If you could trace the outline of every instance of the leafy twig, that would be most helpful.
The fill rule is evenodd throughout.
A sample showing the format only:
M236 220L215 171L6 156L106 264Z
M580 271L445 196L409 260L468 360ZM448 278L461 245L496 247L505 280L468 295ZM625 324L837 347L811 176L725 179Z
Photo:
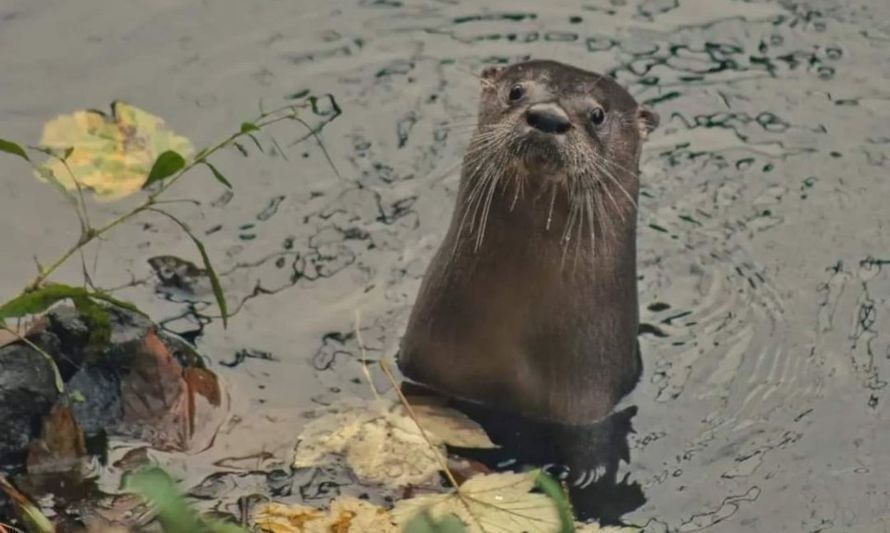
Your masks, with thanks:
M190 162L183 162L182 166L168 176L153 181L160 182L160 186L147 197L142 203L126 213L97 228L87 228L79 240L54 261L40 270L37 276L26 285L25 292L34 290L82 247L151 207L157 202L158 197L168 190L187 172L199 164L204 164L211 155L235 142L239 138L250 133L240 129L220 142L199 152ZM302 107L291 104L277 109L266 114L253 124L258 130L283 121L296 119ZM1 150L22 157L37 170L37 167L18 145L4 141ZM171 160L174 156L168 156Z

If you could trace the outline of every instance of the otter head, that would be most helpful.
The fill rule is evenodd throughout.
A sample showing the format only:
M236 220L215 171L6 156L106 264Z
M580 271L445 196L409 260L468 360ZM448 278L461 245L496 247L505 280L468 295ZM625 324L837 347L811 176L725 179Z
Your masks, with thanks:
M555 213L565 219L563 239L568 240L585 225L594 239L595 226L603 226L617 216L623 219L635 214L640 154L643 141L659 124L658 114L636 102L632 96L612 78L553 61L534 60L503 67L488 67L481 73L482 92L478 115L478 125L464 160L464 175L467 179L469 226L478 228L477 245L481 240L488 208L482 209L481 221L473 220L483 197L492 198L495 190L512 191L513 203L527 191L535 198L550 190L546 220L548 230ZM594 223L596 216L604 219Z
M559 174L568 180L621 168L636 171L642 142L657 127L659 120L657 113L637 103L631 95L612 78L553 61L535 60L504 67L487 67L480 78L483 86L476 139L492 147L496 144L509 150L533 174L544 170L548 175Z

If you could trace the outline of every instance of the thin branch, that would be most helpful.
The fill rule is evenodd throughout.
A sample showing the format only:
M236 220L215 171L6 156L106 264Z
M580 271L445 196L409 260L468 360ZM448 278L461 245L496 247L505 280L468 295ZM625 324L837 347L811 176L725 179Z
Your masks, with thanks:
M379 400L380 397L372 378L367 362L367 356L363 340L362 341L360 325L361 321L360 309L356 308L355 313L354 330L356 338L361 354L361 360L362 368L375 400Z
M143 211L150 208L158 202L157 198L171 187L187 172L221 149L233 143L239 138L248 134L239 130L220 142L202 151L191 161L171 177L163 182L159 188L150 194L144 202L131 211L116 218L104 225L95 229L89 227L80 239L58 258L48 266L41 268L38 274L26 287L24 293L34 290L73 255L87 244L98 238L117 226L127 221ZM282 121L298 119L298 113L301 108L292 104L283 106L264 115L254 124L260 129Z
M413 409L401 390L397 382L391 372L385 359L380 359L379 364L384 374L390 382L406 410L419 429L424 439L434 452L441 467L452 486L457 490L459 485L448 467L445 459L439 451L439 450L432 442L427 433L420 423Z

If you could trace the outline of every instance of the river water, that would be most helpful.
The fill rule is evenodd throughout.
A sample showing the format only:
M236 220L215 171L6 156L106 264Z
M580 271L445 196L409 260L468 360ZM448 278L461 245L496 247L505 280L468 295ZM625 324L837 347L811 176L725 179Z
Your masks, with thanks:
M191 295L163 289L151 265L179 265L164 255L201 263L190 241L166 220L146 218L122 228L86 255L94 279L141 305L169 329L194 339L229 386L231 413L210 449L190 455L157 453L157 457L186 480L218 472L212 494L230 512L236 495L268 489L283 473L306 411L348 396L368 396L355 329L357 316L366 358L392 357L425 268L447 227L457 184L457 166L472 130L479 87L475 76L486 64L549 57L612 75L660 113L663 122L644 149L638 247L644 376L628 402L638 407L627 470L643 489L647 502L624 518L651 531L890 531L890 394L890 179L890 4L884 0L747 2L736 0L589 0L585 1L331 0L104 1L4 0L0 3L0 136L36 144L43 123L57 115L122 99L159 116L201 148L266 107L315 99L305 121L318 128L326 151L296 123L272 130L286 158L262 135L265 151L225 152L214 161L236 186L232 197L201 171L178 184L170 197L196 199L201 203L170 206L203 237L236 314L224 331L205 280L198 276ZM1 296L13 296L34 272L33 256L49 262L76 239L76 220L51 188L39 183L15 158L0 158ZM352 488L301 477L279 493L298 493L308 501ZM91 205L95 219L122 212L132 200ZM80 260L73 260L56 279L81 281Z

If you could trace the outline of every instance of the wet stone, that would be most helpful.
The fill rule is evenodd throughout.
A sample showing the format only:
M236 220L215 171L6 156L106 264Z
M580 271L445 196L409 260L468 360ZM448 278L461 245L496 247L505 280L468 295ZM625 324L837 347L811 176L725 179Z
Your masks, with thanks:
M41 420L60 395L56 387L53 365L46 357L28 346L21 344L14 344L0 348L0 418L3 422L3 428L0 432L0 465L20 462L31 439L39 434Z

